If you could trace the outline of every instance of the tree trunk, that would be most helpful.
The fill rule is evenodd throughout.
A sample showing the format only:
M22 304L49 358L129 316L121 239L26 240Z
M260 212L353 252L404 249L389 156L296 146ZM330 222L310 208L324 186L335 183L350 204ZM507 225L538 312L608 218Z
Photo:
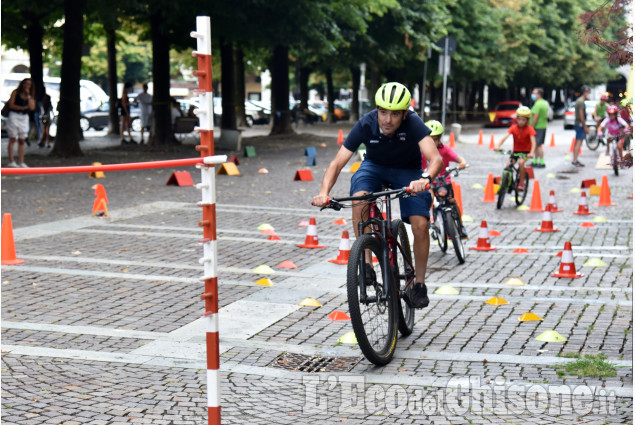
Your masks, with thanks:
M221 70L222 102L221 129L236 130L236 116L234 94L235 89L233 47L232 42L221 36L220 42L221 58Z
M278 45L274 47L272 63L272 115L273 123L270 135L287 134L294 134L291 124L291 112L289 108L289 68L288 47Z
M245 82L244 59L244 51L239 47L234 50L234 64L235 86L236 115L238 127L247 127L247 124L245 114Z
M40 101L44 92L43 73L43 60L42 56L43 52L42 44L43 34L43 29L39 22L39 17L31 13L26 13L25 18L27 22L27 26L26 30L27 36L27 44L29 52L30 70L31 78L35 88L35 97L36 101Z
M79 85L81 73L81 55L83 40L83 16L86 0L65 0L64 5L65 22L63 28L63 44L60 95L58 125L56 141L50 155L66 157L83 155L79 145L81 134L79 123L80 117L80 92Z
M352 98L350 114L350 122L357 122L360 117L360 102L359 95L361 80L361 71L359 66L352 66L350 70L352 77Z
M169 29L165 23L166 19L164 10L150 2L150 27L152 42L152 48L153 60L152 64L153 80L153 93L152 126L151 136L149 139L149 144L155 146L167 145L177 142L172 130L172 121L170 103L170 69L169 52L170 46Z
M334 112L335 109L334 104L334 90L332 74L332 69L328 68L325 72L327 87L327 99L328 105L327 122L332 123L338 122Z
M310 73L310 68L302 66L299 73L300 75L299 81L300 93L301 109L304 110L308 109L308 98L309 96L308 81Z
M114 28L106 30L107 42L107 62L109 105L109 125L108 134L119 134L119 117L117 109L117 80L116 57L115 31Z
M377 66L366 66L369 73L369 80L368 89L369 97L374 105L375 95L380 86L381 76L380 72Z

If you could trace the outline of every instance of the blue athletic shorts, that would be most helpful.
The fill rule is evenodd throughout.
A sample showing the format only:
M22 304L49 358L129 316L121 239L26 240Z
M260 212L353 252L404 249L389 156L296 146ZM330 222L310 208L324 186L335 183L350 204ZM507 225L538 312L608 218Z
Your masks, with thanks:
M583 126L574 126L574 131L575 129L576 137L575 135L576 140L586 140L586 134L584 131L584 130Z
M382 185L395 189L409 186L410 182L414 180L418 180L421 176L422 170L416 169L400 169L384 167L373 163L367 159L362 162L358 170L354 173L351 179L350 196L361 191L372 192L381 191ZM423 216L428 218L432 200L429 190L414 196L399 199L402 220L409 223L408 216Z

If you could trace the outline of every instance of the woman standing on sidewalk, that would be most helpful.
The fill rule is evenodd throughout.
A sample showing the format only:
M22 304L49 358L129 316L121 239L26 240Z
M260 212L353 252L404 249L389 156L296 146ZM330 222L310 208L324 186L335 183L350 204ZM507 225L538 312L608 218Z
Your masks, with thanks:
M121 142L122 145L127 144L136 144L132 137L131 132L130 107L130 103L129 99L128 94L133 85L129 82L125 82L121 98L119 102L119 107L121 118L120 130ZM124 134L127 129L129 140L125 140Z
M7 132L9 136L8 150L9 162L8 167L28 167L24 161L24 144L29 132L29 111L35 110L35 89L30 78L26 78L20 82L17 88L13 91L9 100L9 108L10 110L7 122ZM13 146L17 139L18 145L18 154L19 164L15 162Z

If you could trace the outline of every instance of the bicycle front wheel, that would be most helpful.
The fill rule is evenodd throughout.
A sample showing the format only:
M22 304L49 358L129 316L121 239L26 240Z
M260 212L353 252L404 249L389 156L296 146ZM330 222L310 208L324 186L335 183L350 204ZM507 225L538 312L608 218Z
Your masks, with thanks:
M501 209L504 203L504 198L507 191L507 188L509 184L509 174L507 171L503 171L503 173L500 181L500 185L498 190L497 209Z
M371 235L361 235L355 242L351 249L347 272L347 290L350 316L356 338L361 351L368 360L376 365L384 365L390 362L394 353L396 345L398 321L398 304L397 293L391 281L388 284L389 290L384 294L383 270L387 267L383 262L382 248L377 240ZM366 266L366 250L370 250L380 261L380 266L375 269L376 279L372 280L365 272ZM361 285L362 278L366 283L364 292ZM390 271L387 276L392 276Z
M407 336L412 333L414 326L414 318L415 310L409 306L401 296L402 292L409 281L411 281L414 275L414 271L410 265L412 265L412 257L409 240L405 225L401 220L397 219L392 221L392 234L398 241L402 250L395 246L395 260L392 268L394 279L394 286L398 293L399 300L398 319L398 329L403 336Z
M433 224L436 228L437 240L439 247L444 254L447 249L447 240L445 227L443 213L439 207L434 213L434 222Z
M523 181L524 185L524 189L523 191L519 191L518 186L520 180L518 177L518 181L516 183L514 188L515 192L515 201L517 206L521 206L526 198L529 187L529 177L526 169Z
M465 261L465 253L460 234L459 233L457 220L452 216L448 222L447 232L452 242L455 252L460 264L463 264Z
M615 142L612 143L611 156L611 164L613 168L615 176L619 176L619 155L617 146Z

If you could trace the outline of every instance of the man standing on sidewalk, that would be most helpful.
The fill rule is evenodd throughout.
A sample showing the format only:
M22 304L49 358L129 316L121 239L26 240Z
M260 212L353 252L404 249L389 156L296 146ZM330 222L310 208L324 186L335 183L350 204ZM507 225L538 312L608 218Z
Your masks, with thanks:
M575 118L574 127L576 140L574 145L572 166L583 167L585 165L578 161L578 155L581 148L582 142L586 139L586 135L589 131L586 122L586 109L585 102L589 95L591 90L588 86L584 85L581 89L581 96L575 101Z
M536 156L534 157L532 165L537 168L545 168L544 155L544 147L548 117L549 106L546 100L543 99L544 91L542 88L535 88L532 92L531 97L534 102L533 106L531 110L532 115L531 122L531 126L536 130Z

